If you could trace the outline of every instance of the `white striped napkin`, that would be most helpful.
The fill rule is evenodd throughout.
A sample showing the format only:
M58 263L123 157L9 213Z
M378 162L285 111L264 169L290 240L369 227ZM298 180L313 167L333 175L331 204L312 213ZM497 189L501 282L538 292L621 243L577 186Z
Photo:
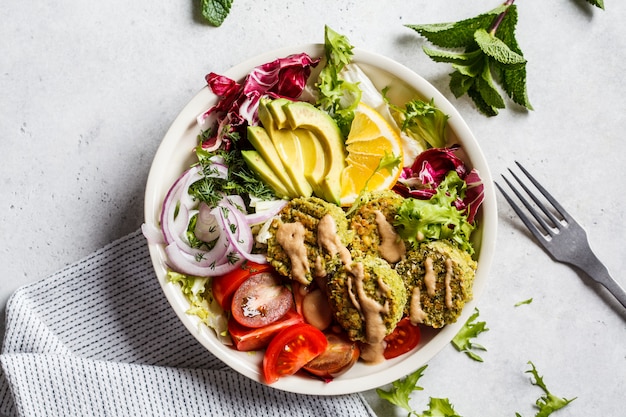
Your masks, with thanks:
M141 232L137 231L109 245L46 279L18 289L8 302L6 334L0 357L0 413L9 416L234 416L240 417L285 416L375 416L360 394L331 397L292 394L266 387L236 373L203 348L180 323L167 302L154 275L145 240Z

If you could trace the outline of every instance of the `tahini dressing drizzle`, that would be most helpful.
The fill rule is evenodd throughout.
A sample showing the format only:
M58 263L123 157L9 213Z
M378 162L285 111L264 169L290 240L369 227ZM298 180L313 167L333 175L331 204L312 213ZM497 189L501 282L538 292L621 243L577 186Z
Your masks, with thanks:
M276 233L276 239L290 259L291 265L291 270L292 278L304 285L309 285L306 275L309 271L309 266L306 248L304 240L306 230L300 221L292 223L282 223L279 227Z
M394 228L387 220L384 214L380 211L376 209L375 213L378 230L381 240L378 249L381 257L390 263L395 263L403 259L406 252L406 248L403 240L400 239Z

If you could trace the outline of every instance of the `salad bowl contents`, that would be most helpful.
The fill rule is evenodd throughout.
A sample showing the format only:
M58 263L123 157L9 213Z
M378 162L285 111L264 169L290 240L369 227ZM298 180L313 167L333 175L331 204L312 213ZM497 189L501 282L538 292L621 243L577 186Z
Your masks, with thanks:
M206 76L207 86L180 112L157 151L147 182L144 231L155 270L166 297L184 325L213 354L245 376L278 389L307 394L332 395L362 391L384 385L420 367L450 342L471 312L486 283L495 243L496 208L489 170L479 146L457 111L435 88L407 68L387 58L352 47L345 37L326 27L324 44L307 45L271 52L238 65L222 75L211 73Z

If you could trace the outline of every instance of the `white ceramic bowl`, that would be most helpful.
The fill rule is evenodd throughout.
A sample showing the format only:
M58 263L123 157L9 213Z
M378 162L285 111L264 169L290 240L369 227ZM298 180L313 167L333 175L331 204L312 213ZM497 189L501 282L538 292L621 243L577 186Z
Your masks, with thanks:
M323 395L336 395L363 391L384 385L402 377L424 365L446 345L450 342L473 311L486 285L495 245L497 221L496 202L491 175L486 161L478 143L462 118L449 101L427 81L404 66L386 57L355 48L354 59L379 89L391 86L389 97L395 104L402 105L417 95L425 101L433 98L436 105L450 117L448 122L449 144L458 143L462 146L460 156L472 167L478 169L485 186L485 199L477 217L478 226L473 236L477 255L478 266L474 286L474 299L465 306L463 313L457 322L437 331L424 329L419 345L411 352L378 365L369 365L359 362L346 373L329 383L300 376L285 377L270 386L274 388L297 393ZM199 131L196 122L196 117L216 102L217 98L206 86L192 99L173 122L157 151L148 178L145 199L145 222L158 227L161 205L168 190L177 177L193 162L192 150L196 143ZM196 339L211 352L234 370L263 384L261 369L262 353L253 354L237 351L220 343L211 329L200 324L197 317L185 315L189 305L178 286L166 281L166 258L162 245L149 244L150 255L160 284L169 302L181 321ZM223 73L234 80L241 80L254 67L281 57L296 53L306 52L313 57L323 56L323 46L318 43L281 49L263 54L242 63Z

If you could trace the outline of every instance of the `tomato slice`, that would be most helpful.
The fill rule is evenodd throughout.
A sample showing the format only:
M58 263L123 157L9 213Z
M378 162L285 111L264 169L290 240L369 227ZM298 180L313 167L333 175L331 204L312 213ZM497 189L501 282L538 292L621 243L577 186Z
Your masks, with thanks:
M326 337L328 344L324 352L306 364L303 368L307 371L325 380L330 380L342 374L351 368L358 359L360 354L360 350L356 343L343 336L333 333L326 333Z
M260 264L249 261L243 264L238 268L227 274L215 277L212 278L212 292L215 299L224 310L230 310L233 296L238 287L249 277L258 273L271 270L271 266L268 264Z
M293 298L291 292L287 287L283 285L281 279L275 274L267 272L263 272L252 276L242 283L234 293L231 305L231 313L235 320L247 327L257 328L265 326L279 319L287 313L293 306Z
M289 327L279 332L272 340L267 347L263 360L263 372L265 380L268 384L275 382L281 377L295 374L299 370L306 364L325 351L328 343L324 334L312 325L305 323L301 323Z
M418 345L421 334L418 326L413 325L408 317L405 317L399 322L394 330L390 334L385 337L386 346L383 354L386 359L391 359L406 353Z
M302 322L304 318L293 309L288 311L282 318L266 326L258 328L250 328L242 325L231 316L228 322L228 327L229 333L236 349L240 351L251 351L264 349L275 335L283 329Z

